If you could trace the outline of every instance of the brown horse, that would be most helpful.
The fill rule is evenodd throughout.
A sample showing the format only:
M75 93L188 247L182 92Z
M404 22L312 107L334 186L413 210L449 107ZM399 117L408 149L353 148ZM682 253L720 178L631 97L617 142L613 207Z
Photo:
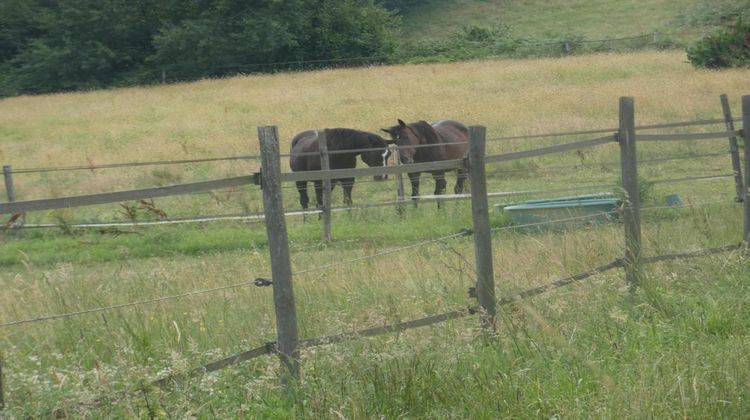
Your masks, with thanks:
M382 130L391 135L391 142L399 146L400 161L407 164L465 158L468 154L469 144L468 126L460 122L451 120L439 121L433 124L422 121L406 124L399 118L398 125ZM447 186L444 169L437 171L430 171L435 179L435 195L442 195L445 191ZM418 199L420 172L408 173L412 188L412 200ZM464 168L457 170L457 180L454 190L457 195L463 191L464 184L468 174Z
M356 159L359 154L362 160L369 166L383 166L384 162L383 155L387 147L386 141L376 134L345 128L325 129L329 158L330 169L350 169L356 167ZM290 167L292 171L310 171L321 170L321 162L318 145L318 138L321 130L307 130L296 135L291 142ZM331 189L339 182L344 190L344 201L347 205L352 206L351 192L354 184L354 178L331 179ZM309 198L307 192L307 181L297 181L296 186L300 196L300 203L303 209L308 209ZM322 207L322 180L313 181L315 189L317 207ZM381 180L386 177L374 176L375 180Z

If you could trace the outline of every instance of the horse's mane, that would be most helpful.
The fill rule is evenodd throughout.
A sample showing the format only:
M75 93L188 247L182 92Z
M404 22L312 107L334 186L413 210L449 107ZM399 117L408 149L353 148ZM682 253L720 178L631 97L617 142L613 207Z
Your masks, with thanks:
M430 124L423 120L413 123L409 124L409 127L416 131L419 137L423 140L425 144L436 144L441 143L441 140L434 129Z

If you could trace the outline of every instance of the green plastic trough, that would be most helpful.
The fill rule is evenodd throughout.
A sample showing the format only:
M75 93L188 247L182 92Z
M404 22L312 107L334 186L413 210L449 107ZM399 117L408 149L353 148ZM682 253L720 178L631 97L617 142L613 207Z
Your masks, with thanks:
M558 221L555 225L563 225L567 226L571 224L606 222L617 219L617 209L621 202L612 193L600 193L550 199L534 200L502 206L503 210L509 213L513 222L518 225ZM572 218L581 218L577 220L564 220Z

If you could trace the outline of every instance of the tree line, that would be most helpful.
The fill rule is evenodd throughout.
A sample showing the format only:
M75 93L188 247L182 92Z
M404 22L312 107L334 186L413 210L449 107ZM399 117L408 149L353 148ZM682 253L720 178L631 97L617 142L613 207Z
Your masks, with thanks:
M670 49L687 47L683 41L667 36L637 37L614 44L610 42L593 42L576 33L553 35L533 39L513 37L512 27L501 23L489 28L468 23L456 31L450 31L435 39L398 40L402 12L409 12L427 0L24 0L0 0L0 98L17 95L84 90L155 83L161 80L170 82L229 76L241 73L277 71L385 62L414 63L456 61L489 57L526 57L577 54L604 51L625 51L649 48ZM688 49L688 56L693 65L714 68L750 65L750 45L747 41L750 0L718 0L708 5L691 9L681 17L681 26L719 27L727 31L707 38Z
M151 83L166 75L172 80L191 80L204 77L221 77L242 71L244 63L272 63L259 70L274 71L294 61L310 62L340 58L390 55L396 46L395 34L400 22L394 9L414 0L389 0L385 3L375 0L29 0L3 0L0 4L0 96L81 90Z

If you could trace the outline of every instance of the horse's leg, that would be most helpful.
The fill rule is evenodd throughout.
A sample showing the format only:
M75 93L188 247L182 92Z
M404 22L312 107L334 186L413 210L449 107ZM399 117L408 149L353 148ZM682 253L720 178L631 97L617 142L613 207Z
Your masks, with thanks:
M342 186L344 193L344 204L350 207L353 205L352 196L351 197L354 182L355 178L346 178L341 180Z
M465 182L468 177L468 171L465 169L458 169L457 172L457 181L454 190L455 194L461 194L463 191Z
M417 202L419 195L419 181L420 175L419 171L414 173L407 173L410 180L412 192L411 197L413 201L415 207L417 206Z
M299 198L302 209L305 210L308 208L309 201L309 197L307 191L307 181L296 181L296 187L298 191L300 198Z
M439 195L444 194L446 190L447 184L445 177L445 171L437 171L433 173L433 177L435 181L435 189L434 194Z
M315 180L314 183L315 190L316 196L316 201L317 207L318 209L322 208L323 204L323 188L322 181L320 180Z
M435 188L434 195L437 196L444 194L446 189L447 183L445 177L445 171L436 171L432 172L435 183ZM441 200L437 197L437 206L439 210L441 207Z

